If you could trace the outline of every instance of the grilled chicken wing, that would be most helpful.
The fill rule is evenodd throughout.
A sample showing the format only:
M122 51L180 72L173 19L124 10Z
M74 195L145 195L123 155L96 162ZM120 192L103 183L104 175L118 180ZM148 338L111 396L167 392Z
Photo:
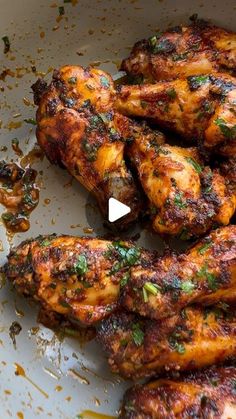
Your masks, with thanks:
M112 80L108 74L96 69L84 69L78 66L66 66L54 72L52 83L47 87L44 82L39 80L33 87L35 98L35 102L39 107L37 113L37 140L51 162L65 166L70 173L90 191L95 195L103 215L107 218L109 197L113 196L131 208L131 212L118 222L119 227L125 227L139 216L141 200L133 178L124 161L124 153L125 141L121 133L127 131L127 119L112 110L115 92Z
M171 81L165 81L150 85L120 86L115 104L118 111L126 115L143 117L151 119L160 125L182 135L184 138L202 142L207 149L230 157L236 154L236 79L226 74L215 73L210 75L196 75L183 79L179 79Z
M214 225L228 225L235 211L236 205L236 194L229 189L224 178L215 170L203 166L198 152L196 148L184 148L166 145L160 145L151 138L143 138L136 136L129 149L129 154L134 166L137 170L143 189L150 202L151 212L153 215L153 227L155 231L161 234L178 235L185 239L194 236L198 236L205 233Z
M151 376L171 370L192 370L223 362L227 358L236 355L236 310L231 308L229 312L218 309L188 308L170 318L159 321L145 320L132 314L118 313L103 321L98 332L98 340L108 354L109 364L112 371L120 374L126 378L136 379Z
M184 375L179 378L165 378L156 380L145 385L137 385L127 391L124 397L120 418L123 419L188 419L186 418L211 419L234 419L236 416L236 393L235 389L236 377L236 368L232 366L226 367L213 367L202 371Z
M164 256L153 262L152 265L141 268L138 266L131 269L130 273L130 277L126 284L121 288L121 293L120 302L127 310L136 312L143 316L156 319L161 319L175 314L188 305L195 303L206 305L211 305L220 302L234 302L236 295L236 226L232 225L216 230L192 247L190 250L179 256L171 255Z
M227 30L213 26L200 20L196 20L190 27L178 26L156 35L147 40L143 40L135 44L132 50L129 58L125 59L122 63L121 69L125 71L131 76L137 79L137 75L140 80L151 81L168 80L201 74L205 74L221 70L235 72L236 66L236 34Z
M93 323L105 317L117 307L121 305L144 316L159 319L172 315L193 302L197 302L204 305L214 304L220 301L232 302L236 300L235 278L236 226L229 226L217 230L201 241L188 252L178 257L171 255L158 258L156 252L146 251L136 246L131 242L114 242L98 239L78 238L70 236L41 236L33 240L27 240L11 251L7 263L3 269L8 280L12 282L19 292L32 297L39 301L47 311L63 314L79 320L84 323Z
M33 297L36 301L39 301L46 311L59 313L80 321L85 324L91 324L107 316L116 308L119 291L119 282L125 278L130 267L136 263L145 263L152 258L152 254L136 247L130 242L112 242L104 240L63 236L41 236L33 240L27 240L11 251L7 263L3 269L8 280L12 282L18 291L22 294Z

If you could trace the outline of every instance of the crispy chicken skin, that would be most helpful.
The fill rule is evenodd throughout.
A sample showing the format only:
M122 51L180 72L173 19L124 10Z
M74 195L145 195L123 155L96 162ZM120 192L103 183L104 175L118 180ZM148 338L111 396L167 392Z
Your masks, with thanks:
M51 162L63 166L81 183L96 196L100 208L105 218L107 218L108 206L108 199L112 196L130 207L132 211L118 222L119 227L125 227L137 218L140 211L141 201L138 191L132 176L126 165L124 158L125 141L123 135L127 130L127 119L112 110L115 92L111 76L101 70L88 68L84 69L79 66L66 66L54 72L52 83L48 87L41 79L32 86L34 93L35 103L39 106L37 112L37 140Z
M228 225L235 211L236 205L236 194L229 189L223 176L216 170L212 170L208 167L203 167L197 148L183 148L175 146L157 144L153 139L143 138L137 136L131 144L129 151L130 158L137 171L144 191L150 202L151 212L153 215L153 228L157 233L179 236L184 239L201 235L210 230L213 225Z
M161 319L175 314L188 305L195 303L206 305L212 305L219 302L226 302L235 301L236 285L236 226L232 225L216 230L195 245L189 250L179 256L171 255L164 256L155 261L153 265L148 267L142 268L138 266L131 269L130 278L126 285L121 288L121 293L120 302L128 311L134 311L143 316L155 319Z
M165 378L150 382L144 385L137 385L127 391L125 394L120 415L120 419L187 419L191 418L206 419L234 419L236 416L236 393L235 389L236 377L236 368L233 366L225 367L213 367L199 372L199 371L183 375L178 378Z
M35 239L27 240L11 251L6 264L3 269L7 278L21 294L32 297L40 303L46 311L58 313L80 321L85 324L91 324L107 316L116 308L119 291L119 282L124 278L131 266L137 263L146 263L152 259L152 253L139 249L129 242L117 242L88 238L78 238L70 236L52 236L41 236Z
M156 35L146 40L142 40L136 43L133 48L129 57L122 62L121 69L125 71L131 76L137 79L152 82L162 80L168 80L200 74L205 74L221 70L235 72L236 66L236 34L227 30L213 26L200 20L196 20L191 26L178 26Z
M120 86L118 90L116 105L117 110L126 115L133 116L137 116L147 118L155 122L159 125L181 135L184 139L188 139L197 142L203 143L208 150L230 157L236 154L236 78L222 73L214 73L206 75L194 75L186 78L160 82L153 85L149 84L125 86Z
M103 320L97 335L98 341L103 347L108 356L108 361L112 371L121 375L126 378L136 379L151 376L171 370L181 371L199 369L214 364L222 363L225 359L236 355L236 309L230 308L228 312L220 309L189 308L185 309L180 313L161 321L157 321L146 319L127 313L121 313L113 314L110 318Z
M187 252L177 257L172 254L157 258L157 253L139 248L133 242L113 241L98 239L79 238L71 236L41 236L33 240L27 240L11 251L6 264L3 269L7 278L20 293L31 296L38 301L46 311L62 314L77 319L86 324L91 324L105 317L119 306L154 319L160 319L171 316L190 304L194 302L204 305L214 304L220 301L230 302L235 301L236 289L235 283L236 273L235 263L236 251L236 226L229 226L217 230L213 232Z

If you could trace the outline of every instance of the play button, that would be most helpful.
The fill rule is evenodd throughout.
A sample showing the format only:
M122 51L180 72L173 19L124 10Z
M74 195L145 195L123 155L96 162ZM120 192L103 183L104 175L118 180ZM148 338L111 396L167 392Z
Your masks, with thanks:
M108 218L109 222L114 222L131 212L131 208L123 203L116 199L111 197L108 202Z

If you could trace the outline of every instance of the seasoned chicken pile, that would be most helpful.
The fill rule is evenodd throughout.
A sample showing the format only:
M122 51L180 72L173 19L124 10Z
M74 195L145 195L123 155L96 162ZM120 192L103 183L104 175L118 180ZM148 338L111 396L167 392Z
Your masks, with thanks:
M111 371L131 380L157 376L153 382L135 385L125 395L120 415L120 419L160 419L221 418L234 419L236 415L236 374L234 365L236 358L236 229L234 224L236 204L236 34L199 20L194 15L191 26L180 26L136 43L128 59L123 60L122 67L127 73L126 84L114 84L111 76L102 70L69 65L54 71L51 84L39 79L32 87L37 108L37 140L50 162L62 166L96 197L103 216L107 218L109 197L113 197L130 207L130 213L116 222L118 230L125 229L135 222L145 219L155 232L165 239L169 236L185 240L195 240L183 254L175 254L169 247L161 257L156 251L145 250L130 241L50 235L25 241L11 251L2 270L6 277L20 293L36 300L52 320L56 316L85 325L96 325L99 347L105 350Z

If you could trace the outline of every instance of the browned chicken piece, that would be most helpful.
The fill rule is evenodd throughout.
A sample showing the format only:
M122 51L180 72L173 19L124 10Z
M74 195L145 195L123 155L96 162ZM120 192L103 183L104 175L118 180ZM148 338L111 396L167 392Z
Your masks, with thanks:
M78 238L71 236L41 236L33 240L27 240L11 251L8 261L3 270L7 278L21 294L28 295L39 301L46 312L63 314L67 317L77 319L86 324L91 324L105 317L119 306L125 306L128 310L135 311L142 315L157 319L161 319L180 311L184 307L194 302L205 305L214 304L220 301L231 302L236 301L236 292L235 281L236 226L229 226L217 230L196 245L189 251L178 257L171 255L158 258L157 253L139 248L133 242L113 241L98 239Z
M179 134L185 139L202 143L209 150L230 157L236 155L236 78L225 74L216 73L209 75L196 75L183 79L178 79L171 81L164 81L151 85L149 84L129 86L120 86L118 90L116 105L117 110L126 115L147 118L155 122L160 126Z
M228 189L232 191L232 193L236 195L236 157L232 157L232 158L224 160L220 165L220 170L222 174L225 178L228 185Z
M236 356L236 310L231 307L228 311L214 308L208 309L188 307L180 313L161 321L156 321L142 318L132 314L118 313L103 321L98 331L97 337L99 342L107 353L109 362L112 372L117 373L126 378L136 379L150 376L172 370L177 371L201 369L210 365L222 363L226 358Z
M122 62L121 69L125 71L136 80L152 82L162 80L169 80L177 78L181 78L193 75L200 75L222 70L235 73L236 69L236 34L230 31L210 25L210 24L201 20L197 20L190 26L178 26L156 35L146 40L142 40L136 43L133 48L129 57Z
M208 231L215 225L228 225L236 209L236 193L229 188L225 179L216 169L212 170L202 164L197 148L185 148L167 145L160 145L151 138L145 138L137 135L129 148L129 155L131 160L137 171L142 186L145 193L149 200L153 223L153 229L160 234L180 236L184 239L200 236Z
M141 200L134 180L124 161L125 140L122 133L127 131L127 119L114 112L112 107L115 93L112 78L101 70L89 68L85 69L78 66L66 66L54 72L52 83L48 86L40 79L33 87L35 98L35 103L39 106L37 112L37 140L51 162L66 167L70 174L74 177L96 196L100 209L106 219L108 214L108 201L111 196L122 202L131 208L131 212L116 223L121 227L125 227L138 218L141 206Z
M234 419L236 416L236 368L233 366L215 367L183 375L178 378L161 378L144 385L137 385L127 391L125 394L120 415L120 419L188 419L192 418L203 419L209 418L213 419Z
M158 320L163 318L172 316L188 305L195 303L203 305L211 305L221 302L236 302L236 226L232 225L215 230L208 236L196 244L189 250L179 256L173 255L167 255L153 261L152 265L142 268L138 266L131 268L130 272L130 276L126 283L121 288L120 302L128 311L134 311L143 316Z
M154 254L141 249L130 242L114 242L92 238L78 238L71 236L52 236L40 236L36 239L28 240L20 244L17 248L13 249L8 257L8 261L3 269L6 277L21 294L32 297L41 304L45 311L58 313L86 324L92 324L107 316L116 308L120 286L120 281L125 280L130 267L138 263L142 264L151 263Z

